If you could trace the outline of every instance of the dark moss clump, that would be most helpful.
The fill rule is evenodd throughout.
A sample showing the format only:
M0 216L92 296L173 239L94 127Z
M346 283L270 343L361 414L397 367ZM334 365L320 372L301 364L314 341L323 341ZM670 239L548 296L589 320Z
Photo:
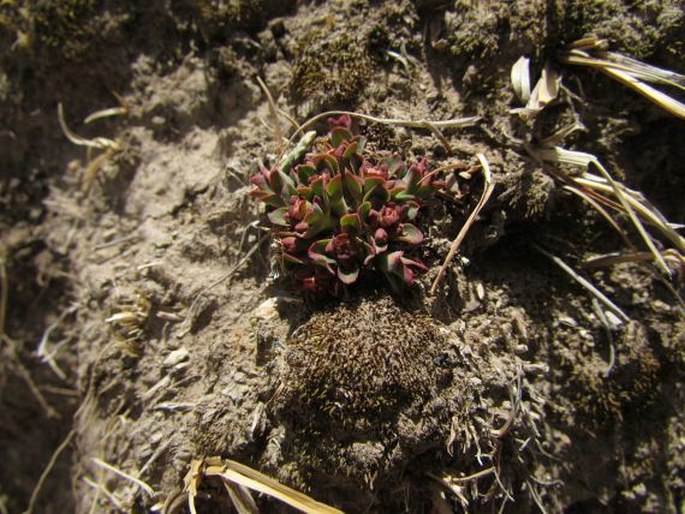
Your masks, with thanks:
M380 423L396 420L402 411L424 404L435 392L443 375L435 362L446 343L446 337L428 316L401 310L390 297L373 301L367 300L353 306L341 306L331 311L318 314L299 330L296 338L289 342L289 352L283 379L286 388L282 408L301 425L314 425L323 430L330 426L338 430L340 423L349 428L363 430Z
M3 4L0 13L0 28L12 34L15 49L28 51L48 59L54 56L73 61L80 61L86 58L103 38L104 34L111 32L113 28L125 21L127 15L119 16L101 10L98 0L47 0L39 2L8 2Z
M293 74L290 84L291 95L296 101L311 100L316 108L337 105L351 105L364 90L371 76L372 60L369 54L367 41L362 37L349 32L336 30L332 27L324 26L309 31L296 43L294 52L297 57L293 69Z
M465 0L458 0L453 8L446 12L445 18L450 52L458 59L457 64L463 66L473 63L482 66L478 61L500 57L497 61L507 62L522 54L538 56L541 49L553 56L560 48L580 38L590 35L608 39L613 50L624 52L640 59L647 58L660 49L675 45L682 51L682 32L685 25L685 13L677 0L636 2L629 7L624 0L559 0L552 2L535 1L481 5Z
M452 369L441 364L441 358L452 343L430 316L404 310L387 297L328 309L313 316L288 343L288 352L279 378L284 387L274 406L275 421L287 428L287 443L283 446L285 459L291 459L307 484L315 475L328 501L338 504L342 502L352 511L362 510L361 505L353 505L352 498L368 505L374 495L382 496L381 504L394 504L391 491L396 490L407 463L443 445L446 440L452 411L443 395L453 381Z
M293 1L272 2L265 0L198 0L187 3L193 11L198 21L198 26L203 36L208 43L226 42L235 30L239 30L253 33L264 27L269 18L286 12L294 3Z

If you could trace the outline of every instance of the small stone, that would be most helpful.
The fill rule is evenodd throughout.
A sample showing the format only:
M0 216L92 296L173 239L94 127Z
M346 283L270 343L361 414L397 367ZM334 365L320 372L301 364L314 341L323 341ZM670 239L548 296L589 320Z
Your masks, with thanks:
M189 352L186 348L182 347L178 349L171 352L165 359L163 363L165 367L173 367L189 358Z

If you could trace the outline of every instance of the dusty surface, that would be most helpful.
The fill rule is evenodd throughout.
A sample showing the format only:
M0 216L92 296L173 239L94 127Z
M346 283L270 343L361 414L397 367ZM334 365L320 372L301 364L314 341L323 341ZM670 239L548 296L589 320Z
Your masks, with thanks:
M508 74L519 55L530 55L536 73L568 43L589 33L608 38L613 49L683 73L685 18L683 2L492 2L271 2L259 0L226 2L169 2L5 2L0 8L0 227L6 313L0 371L0 512L22 512L55 449L68 438L37 498L34 512L144 512L179 487L193 457L219 455L242 462L349 512L505 511L594 512L682 512L685 507L685 323L676 294L683 283L664 281L648 264L624 264L583 272L627 313L631 321L609 328L588 294L531 245L538 244L577 267L585 256L621 249L623 242L595 212L567 193L524 151L521 142L544 137L576 116L587 128L564 141L566 146L596 154L618 177L650 198L673 223L685 223L683 123L601 75L558 65L569 93L532 124L524 125L508 112L517 105ZM334 107L386 117L436 120L481 115L479 126L446 132L452 154L429 132L361 123L373 151L428 157L435 167L455 164L459 193L424 220L426 277L401 299L373 284L353 290L344 301L312 302L282 288L274 277L265 217L248 193L247 180L259 161L273 164L280 150L267 102L255 79L263 78L279 107L299 121ZM452 240L477 201L483 186L475 153L487 155L497 188L434 296L427 293ZM57 103L62 102L67 124L81 136L116 139L119 149L102 157L67 141L58 124ZM197 504L207 512L228 511L228 498L211 489ZM96 458L148 483L155 497L98 465ZM84 124L81 119L120 102L127 114ZM460 478L449 492L437 479L447 476ZM274 501L260 498L266 512L282 509ZM292 128L282 116L279 129L287 135Z

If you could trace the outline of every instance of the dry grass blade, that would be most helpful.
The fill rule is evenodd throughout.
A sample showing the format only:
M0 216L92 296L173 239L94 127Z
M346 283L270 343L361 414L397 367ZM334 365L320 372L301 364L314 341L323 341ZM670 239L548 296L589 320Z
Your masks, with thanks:
M539 140L540 147L548 147L555 146L576 131L586 131L586 128L580 121L576 120L575 121L562 127L549 136Z
M224 486L234 506L239 514L258 514L259 510L254 499L247 488L238 484L229 481L223 480Z
M569 185L565 185L563 189L572 193L578 196L587 202L605 218L606 220L622 238L625 244L630 248L633 246L626 233L602 205L584 190L584 189Z
M195 498L197 495L201 479L203 475L202 468L205 462L201 459L196 459L191 462L190 468L184 479L184 491L187 495L188 504L191 514L197 514L195 504Z
M85 169L83 183L83 191L86 192L90 191L95 181L96 176L105 163L111 159L118 150L118 148L107 148L107 149L91 161Z
M528 94L527 102L525 107L521 108L512 109L511 112L517 114L524 120L528 120L532 119L546 107L550 103L558 97L561 86L561 76L548 64L546 64L532 92ZM514 89L517 93L520 91L520 98L525 98L526 91L525 87L529 87L529 77L528 62L521 62L522 57L514 66L511 73L511 78Z
M247 466L232 460L215 457L203 458L192 461L190 469L184 480L185 485L184 490L188 497L188 505L192 514L196 514L196 509L194 501L198 493L198 489L204 477L216 477L222 480L235 507L242 514L252 514L259 511L256 504L247 490L248 488L275 498L307 514L341 514L342 511L316 501L308 496L292 489L261 473Z
M510 76L513 88L518 98L523 102L527 103L530 98L531 91L530 88L530 72L529 67L530 63L530 59L523 56L521 56L512 67Z
M612 61L612 67L630 72L641 79L653 83L663 83L680 89L685 90L685 75L653 66L615 52L607 52L606 57Z
M650 252L642 252L635 251L627 253L618 253L618 252L590 257L584 260L582 264L584 268L594 268L611 266L617 264L632 262L641 262L653 260ZM680 271L680 276L685 277L685 256L673 249L669 249L663 252L664 258L670 265L674 269Z
M663 234L677 246L680 251L685 253L685 241L656 209L639 197L637 192L632 191L613 179L595 156L584 152L572 151L557 147L549 148L527 147L530 154L542 161L570 164L586 168L592 163L601 173L601 178L586 172L580 177L568 177L568 181L582 188L613 195L620 205L621 210L627 214L653 256L658 266L668 277L672 274L667 265L662 254L645 228L640 217L657 228ZM611 205L611 201L606 202Z
M571 49L560 57L562 61L569 64L586 66L595 68L639 93L660 107L681 119L685 119L685 104L644 82L667 84L685 91L685 76L671 71L658 68L615 52L606 52L602 50L602 41L590 38L573 44Z
M84 119L84 123L88 124L98 120L116 116L123 116L128 114L128 107L116 107L100 110L90 114Z
M102 483L97 483L86 477L83 478L84 483L85 483L96 490L96 494L102 492L109 500L120 512L125 510L122 504L111 491L105 487Z
M600 69L606 74L641 94L663 109L685 120L685 104L641 81L634 76L626 72L609 67Z
M483 191L481 197L473 211L461 229L451 246L447 256L440 269L430 289L430 294L435 294L439 283L442 279L451 261L454 257L465 237L482 209L489 199L494 189L494 185L488 161L484 155L480 153L477 156L481 164L485 182Z
M670 276L671 272L665 261L661 252L657 249L655 244L651 237L645 229L642 223L635 213L635 211L632 207L630 202L626 198L622 185L615 181L599 162L596 158L593 163L600 171L606 180L610 183L614 190L615 195L618 199L643 239L659 266L665 274Z
M131 475L126 473L119 469L105 462L98 458L92 458L92 462L102 469L109 471L122 478L134 484L144 491L150 496L154 496L155 492L150 486L141 480Z
M316 501L303 493L294 490L259 472L249 467L234 461L224 460L224 465L219 475L232 482L249 488L276 498L287 504L308 514L332 514L341 513L342 511ZM211 474L211 468L208 468L207 474Z
M266 85L258 75L256 79L260 88L261 88L267 99L269 109L273 125L272 129L274 132L274 138L277 143L279 150L278 149L279 154L283 143L283 138L280 125L279 112L274 99Z
M402 127L423 129L428 128L434 131L439 131L445 129L455 129L473 126L481 120L481 116L476 116L446 120L437 121L421 120L411 120L388 118L382 118L360 113L349 111L329 111L319 114L309 119L297 128L291 136L286 147L286 149L292 145L300 133L304 132L320 121L330 117L348 115L353 118L364 120L369 122Z
M597 268L606 267L629 262L637 262L648 261L652 259L650 252L642 252L620 253L616 252L610 254L598 255L584 259L581 264L585 268Z
M72 429L62 443L60 444L51 457L47 465L43 471L37 483L32 492L28 506L24 514L32 514L34 509L40 492L47 478L54 467L59 457L71 442L75 434L74 430Z
M631 319L616 305L590 282L588 280L581 276L560 258L548 252L537 245L532 245L535 249L552 260L556 264L564 271L582 286L592 294L622 320L627 323Z
M661 213L638 193L621 186L626 193L625 199L631 206L647 223L656 228L678 248L681 252L685 253L685 239L675 230L678 226L668 222ZM613 193L613 188L609 185L596 180L582 177L578 177L573 180L579 184L604 193Z
M58 118L62 131L69 141L76 145L99 149L108 149L119 150L120 146L116 141L106 138L99 137L90 140L82 137L70 130L65 121L64 116L63 107L61 103L58 103Z

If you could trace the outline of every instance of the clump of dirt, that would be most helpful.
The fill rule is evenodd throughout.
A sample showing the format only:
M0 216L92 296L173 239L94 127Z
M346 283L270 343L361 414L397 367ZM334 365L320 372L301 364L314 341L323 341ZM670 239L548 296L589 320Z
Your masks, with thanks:
M293 74L290 84L293 98L299 101L313 97L314 110L324 108L328 105L347 104L352 103L364 89L371 75L372 69L371 62L365 47L364 41L348 33L332 31L330 27L325 26L317 30L313 30L301 38L295 46L295 53L298 57L294 67ZM325 62L322 58L323 54L329 56Z
M427 315L403 310L390 298L372 298L315 313L288 341L282 370L279 374L283 389L276 397L274 406L275 424L284 424L286 448L281 458L292 461L301 477L327 477L331 487L345 487L351 495L350 499L337 497L347 508L358 503L355 491L372 486L382 498L396 485L402 469L408 462L445 440L450 412L442 391L452 383L453 370L449 364L441 366L457 348L448 340L447 329L438 327Z
M445 337L428 316L403 311L389 299L365 299L358 305L343 305L334 310L327 310L316 314L289 339L285 370L282 377L285 388L279 403L284 411L288 411L298 425L315 424L333 425L363 431L376 424L382 424L389 416L395 418L408 408L418 409L430 397L435 395L437 386L434 360L446 349ZM299 409L304 411L300 418Z

